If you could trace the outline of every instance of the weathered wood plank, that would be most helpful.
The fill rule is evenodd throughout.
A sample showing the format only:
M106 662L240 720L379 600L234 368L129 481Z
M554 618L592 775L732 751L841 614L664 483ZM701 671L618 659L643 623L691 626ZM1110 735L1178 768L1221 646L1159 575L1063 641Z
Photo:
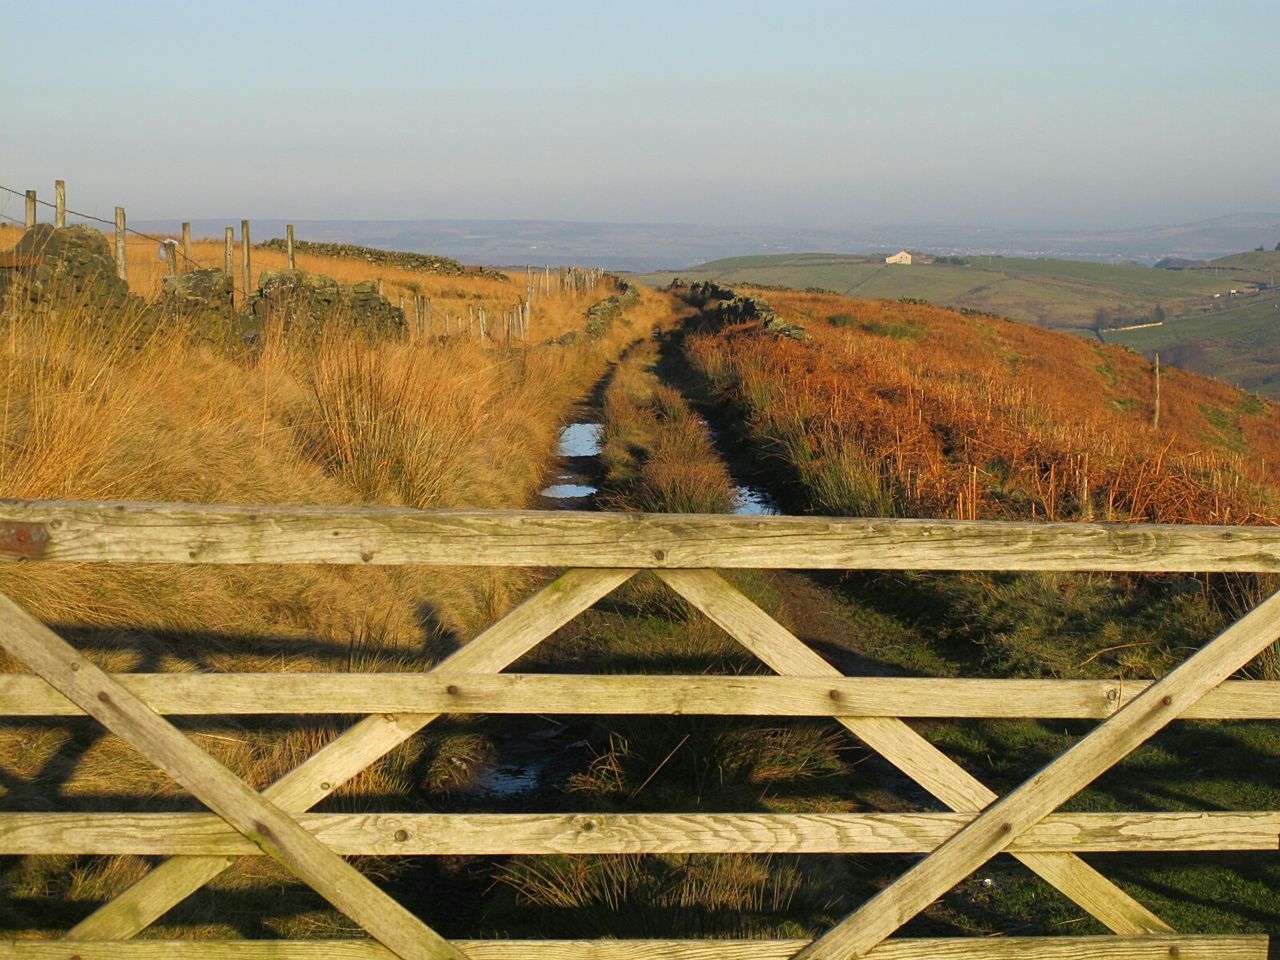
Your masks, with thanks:
M1148 681L1080 680L956 680L928 677L804 677L556 675L529 673L375 673L113 673L112 678L156 712L170 716L233 716L237 714L501 713L522 714L709 714L731 717L1015 717L1100 719L1109 717L1152 684ZM1280 719L1280 681L1235 680L1210 692L1179 719ZM0 674L0 717L76 717L82 710L40 678L26 673Z
M1266 935L1128 937L1091 936L894 939L882 943L867 955L868 960L1171 960L1269 960L1272 940ZM528 940L463 940L453 941L471 960L786 960L808 945L808 940L706 940ZM147 940L127 942L88 942L76 944L76 955L82 960L247 960L393 960L393 955L374 941L179 941ZM68 960L67 947L58 941L0 941L0 960Z
M191 793L226 822L301 879L403 960L465 960L464 955L388 896L361 873L324 846L275 805L265 799L77 651L7 597L0 594L0 644Z
M522 656L554 631L633 576L634 570L570 570L542 588L441 663L432 673L499 671ZM379 714L365 718L264 791L264 796L283 809L298 811L309 809L352 777L436 719L440 714L409 713L405 714ZM111 940L132 937L232 864L229 857L183 857L166 861L75 926L67 935L68 940Z
M657 576L736 639L770 668L783 675L842 676L838 671L712 570L658 571ZM978 811L996 799L997 795L898 718L845 718L838 722L948 806L959 812ZM1015 857L1119 935L1171 933L1171 928L1152 912L1077 857L1070 854L1019 853Z
M773 677L452 673L448 674L287 673L242 674L112 674L113 678L158 713L170 715L441 713L554 714L707 714L737 716L896 716L906 718L1106 718L1146 689L1151 682L1102 680L1012 680L858 677ZM1181 719L1280 719L1280 681L1228 681L1186 712ZM0 674L0 717L76 716L83 712L41 678L27 674Z
M0 522L28 532L29 540L5 548L13 538L0 537L0 559L78 562L418 564L574 567L928 569L1191 571L1280 572L1280 528L1134 524L1005 522L528 511L426 511L380 507L240 506L7 500L0 502Z
M1137 698L1024 783L991 806L947 842L797 955L797 960L832 960L865 954L929 904L1065 802L1280 637L1280 593L1264 601Z
M573 854L684 853L925 853L936 848L977 817L975 813L683 814L303 814L294 815L300 825L339 855L476 856ZM254 856L263 852L216 816L202 814L0 813L0 855L117 855ZM1051 814L1009 845L1010 852L1170 852L1275 850L1280 832L1280 811L1262 812L1144 812Z

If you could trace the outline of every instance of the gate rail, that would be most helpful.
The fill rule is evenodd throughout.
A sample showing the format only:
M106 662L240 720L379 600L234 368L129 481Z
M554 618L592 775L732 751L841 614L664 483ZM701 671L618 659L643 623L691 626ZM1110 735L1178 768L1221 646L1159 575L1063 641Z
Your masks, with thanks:
M1278 849L1280 811L1056 813L1063 803L1175 719L1280 719L1280 683L1228 679L1280 636L1280 593L1265 600L1157 682L845 677L730 584L712 568L1280 572L1280 528L486 511L423 511L383 508L0 501L0 562L500 565L569 568L428 673L414 674L107 674L10 600L0 594L0 645L33 672L0 675L0 716L94 716L209 808L210 814L0 813L0 854L144 854L170 857L56 941L0 941L0 960L140 960L154 956L371 959L758 958L916 960L993 958L1268 958L1272 937L1180 934L1077 856L1083 852ZM831 717L951 809L949 813L722 814L312 814L308 809L441 715L463 713L686 714ZM741 853L927 853L927 857L814 941L797 940L449 941L434 932L341 858L354 854ZM773 677L520 675L501 670L644 568L776 671ZM246 854L278 860L369 934L369 940L166 942L131 938ZM1011 854L1114 932L1100 937L889 939L891 934L970 873L1001 851ZM903 717L1037 717L1102 719L1092 731L1022 785L1000 798L911 728ZM259 794L167 722L165 715L359 713L363 719Z

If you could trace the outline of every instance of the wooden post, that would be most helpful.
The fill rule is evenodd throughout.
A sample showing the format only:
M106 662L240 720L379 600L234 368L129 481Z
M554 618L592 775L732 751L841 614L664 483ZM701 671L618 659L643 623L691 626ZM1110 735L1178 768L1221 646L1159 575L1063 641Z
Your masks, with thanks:
M191 226L189 222L182 222L182 249L184 260L184 271L192 262L191 231Z
M226 227L224 238L224 273L228 279L232 279L234 270L234 231L232 227Z
M64 228L66 225L66 212L65 181L61 180L55 180L55 228Z
M1153 427L1158 427L1160 418L1161 386L1161 380L1160 361L1158 351L1154 358L1154 406L1152 423Z
M123 207L117 206L115 210L115 223L114 250L117 273L121 280L127 280L127 264L125 240L126 230L126 215Z
M242 269L242 285L246 298L252 288L251 280L250 223L246 218L241 225Z
M286 250L288 266L289 270L297 270L296 265L294 239L294 227L291 223L286 226Z
M163 244L165 251L170 275L176 275L178 272L178 247L177 242L170 239Z
M35 226L37 222L37 195L35 190L27 190L25 194L25 228L29 230Z

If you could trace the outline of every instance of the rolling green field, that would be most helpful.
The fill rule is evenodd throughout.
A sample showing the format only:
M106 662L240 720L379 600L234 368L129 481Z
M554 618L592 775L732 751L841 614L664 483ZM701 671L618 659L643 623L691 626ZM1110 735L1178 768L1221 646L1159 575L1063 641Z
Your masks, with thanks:
M1212 269L1158 270L1148 267L1059 260L974 256L963 266L950 264L888 265L879 257L814 254L745 257L717 260L679 272L684 279L715 279L730 283L756 283L796 288L821 287L841 294L872 299L920 298L942 306L969 307L1052 328L1082 331L1091 330L1098 307L1139 317L1149 314L1158 303L1170 314L1191 311L1216 294L1255 280L1265 271L1251 261ZM643 279L659 284L667 283L676 273L650 274ZM1280 254L1269 254L1280 264Z
M1063 260L973 256L963 266L950 263L887 265L881 256L802 254L740 257L713 261L678 272L684 280L712 279L731 284L759 284L802 289L814 287L865 299L919 298L940 306L974 309L1041 326L1094 337L1098 310L1107 310L1113 326L1149 321L1158 305L1166 314L1164 326L1103 333L1106 341L1124 344L1149 355L1159 350L1166 361L1271 396L1280 396L1280 298L1274 290L1274 278L1280 271L1280 251L1255 251L1233 255L1180 270ZM1230 290L1267 283L1273 290L1242 297L1230 297ZM640 279L658 285L668 283L677 273L648 274Z
M1206 373L1228 382L1264 395L1280 398L1280 296L1273 294L1233 299L1219 309L1202 310L1187 316L1172 317L1161 326L1127 331L1113 331L1103 334L1107 342L1120 343L1149 356L1158 352L1164 361L1195 372Z

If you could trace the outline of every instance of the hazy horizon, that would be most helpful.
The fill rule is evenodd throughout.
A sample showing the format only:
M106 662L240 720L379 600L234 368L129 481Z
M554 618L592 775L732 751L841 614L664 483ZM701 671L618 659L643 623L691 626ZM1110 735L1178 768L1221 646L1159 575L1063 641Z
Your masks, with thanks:
M11 46L1 62L11 90L0 148L0 183L49 191L53 178L66 178L71 205L100 215L121 203L138 219L183 218L533 220L841 228L854 224L961 225L1013 230L1091 230L1187 223L1236 213L1280 210L1280 179L1272 174L1280 133L1270 120L1272 40L1280 31L1280 6L1253 0L1226 4L1073 2L1051 8L992 0L962 5L917 0L907 14L884 5L832 3L663 3L638 9L585 4L281 4L159 9L141 3L22 5L7 10L11 36L46 39ZM22 202L9 196L0 211L11 215Z

